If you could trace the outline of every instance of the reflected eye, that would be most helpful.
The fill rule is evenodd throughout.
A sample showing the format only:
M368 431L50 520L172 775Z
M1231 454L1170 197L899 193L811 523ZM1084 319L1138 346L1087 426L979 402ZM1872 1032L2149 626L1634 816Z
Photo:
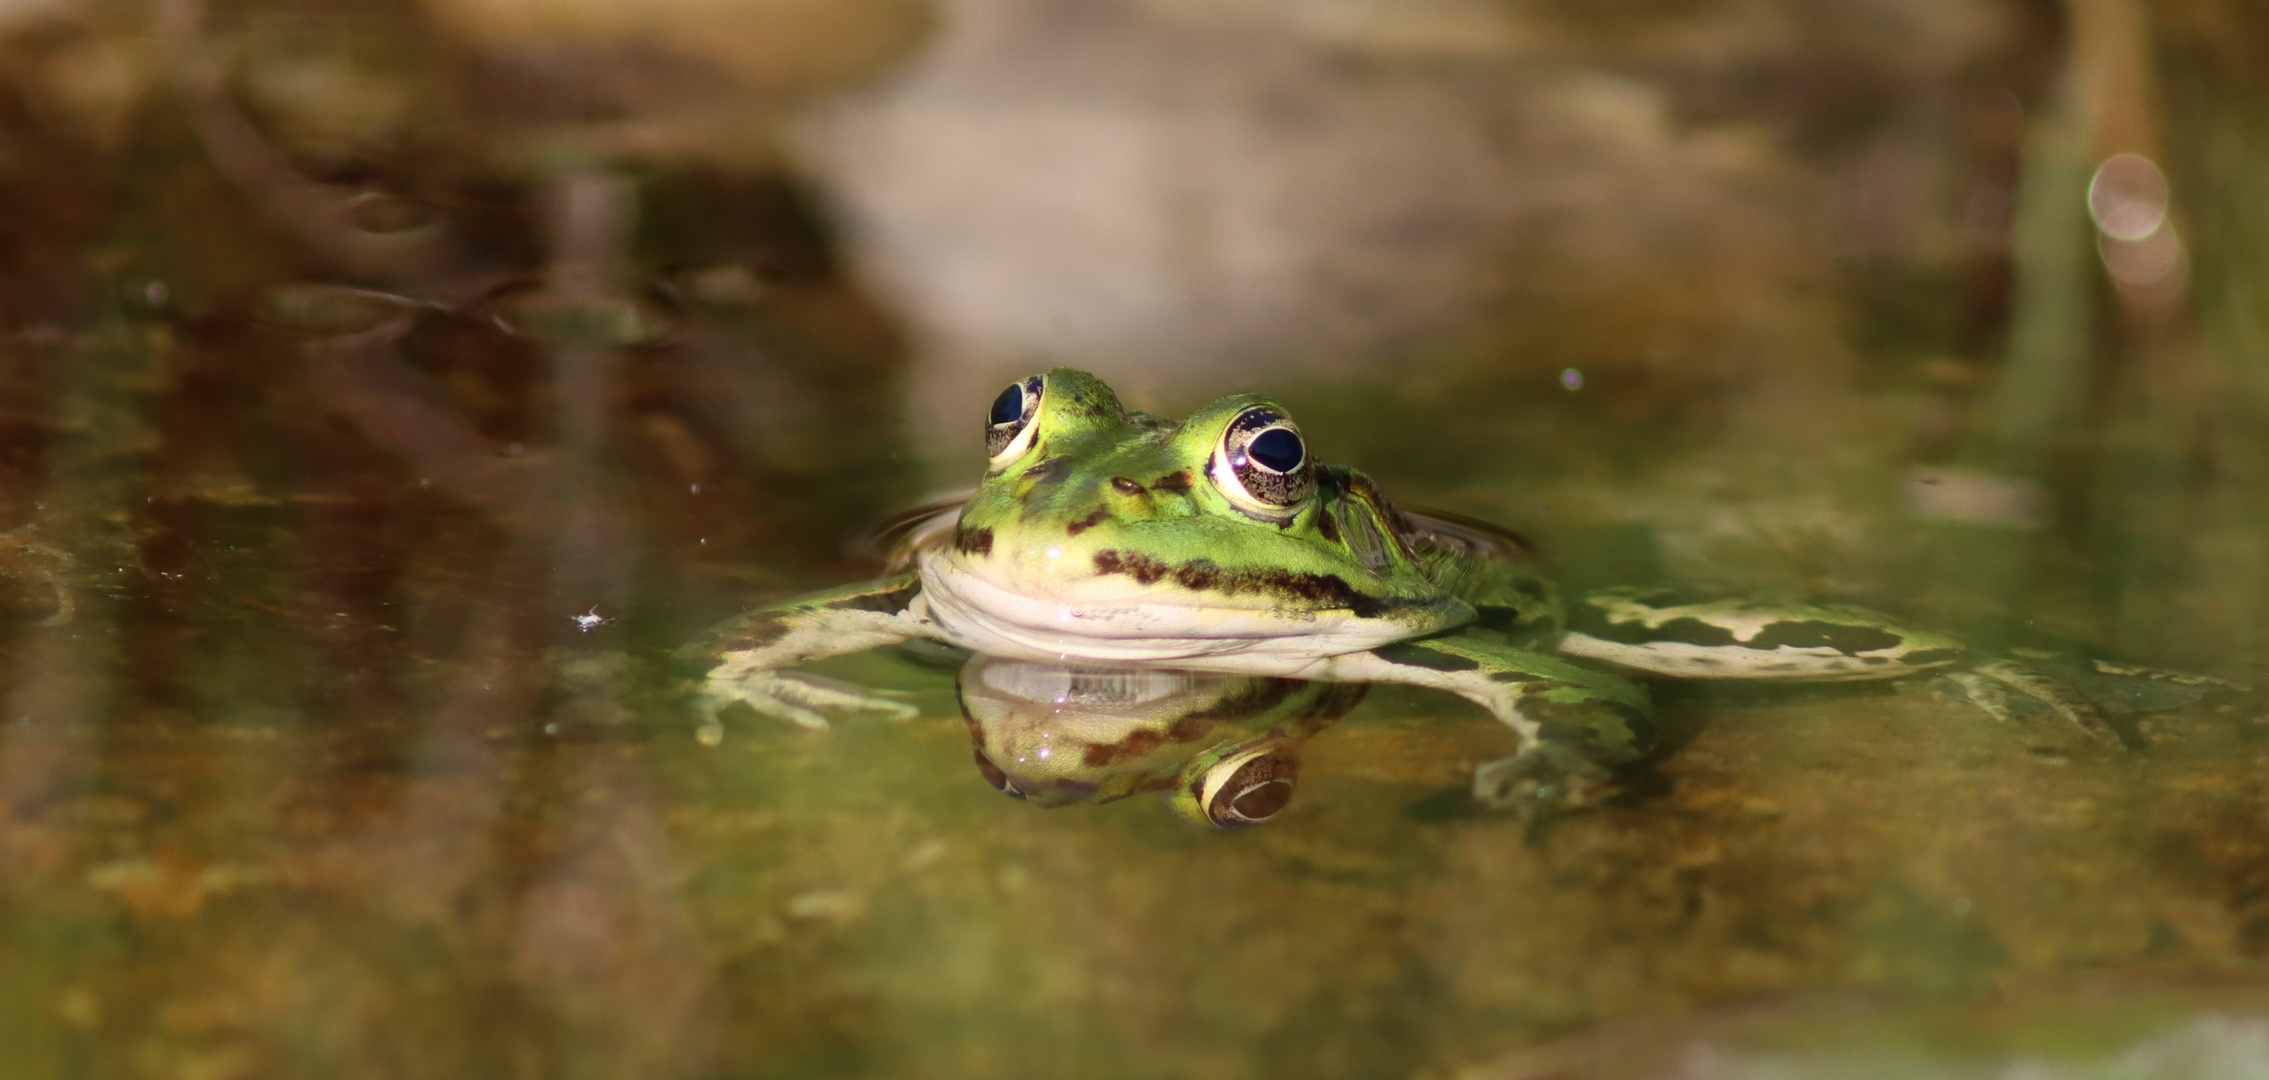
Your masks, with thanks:
M1038 411L1044 387L1044 376L1034 376L1010 385L997 396L989 410L986 437L987 453L992 463L998 466L1019 456L1032 444L1034 427L1032 422Z
M973 748L973 758L980 774L987 784L1003 794L1021 800L1026 798L1025 793L1015 786L1005 773L987 757L981 748Z
M1211 471L1215 483L1238 508L1260 516L1282 518L1307 501L1313 490L1313 468L1306 451L1304 440L1290 418L1272 407L1259 406L1239 414L1225 429Z
M1208 770L1200 787L1200 801L1207 820L1219 829L1239 829L1264 823L1281 813L1291 801L1297 777L1297 757L1293 747L1272 743L1225 759Z

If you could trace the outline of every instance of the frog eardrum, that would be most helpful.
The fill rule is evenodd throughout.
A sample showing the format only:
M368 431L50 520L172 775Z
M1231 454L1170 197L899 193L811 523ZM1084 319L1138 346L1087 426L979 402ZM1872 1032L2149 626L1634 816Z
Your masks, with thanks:
M1305 443L1291 419L1275 409L1259 405L1236 416L1225 429L1209 471L1215 483L1233 505L1245 512L1271 518L1283 518L1304 505L1314 490L1314 471L1307 454Z

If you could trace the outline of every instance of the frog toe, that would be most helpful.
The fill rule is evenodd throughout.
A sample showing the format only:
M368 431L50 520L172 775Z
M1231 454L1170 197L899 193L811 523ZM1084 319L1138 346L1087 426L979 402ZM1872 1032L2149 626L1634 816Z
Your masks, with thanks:
M1954 671L1942 676L1939 684L1941 701L1965 703L1999 722L2012 724L2018 720L2017 710L2010 697L2011 691L1983 675L1970 671Z
M2250 685L2210 675L2124 663L2099 658L2089 662L2088 669L2098 675L2113 679L2167 687L2181 687L2186 692L2179 703L2185 704L2213 694L2251 694L2255 688Z
M735 680L732 684L710 686L705 691L702 709L703 717L697 730L697 738L705 745L715 745L723 739L722 713L728 707L739 704L760 715L782 720L810 730L828 730L832 725L824 715L806 706L793 681L774 673L766 672Z
M1602 804L1617 792L1613 773L1570 747L1549 743L1539 743L1514 756L1490 762L1476 770L1473 789L1475 800L1489 807L1535 814L1582 809Z
M802 672L790 671L777 674L779 682L774 694L794 705L807 707L811 710L876 713L892 720L910 720L919 715L919 707L897 698L895 692L871 690L849 683Z
M729 679L712 679L702 692L696 738L705 745L717 745L723 739L722 709L738 702L754 712L810 730L823 731L832 727L827 713L875 713L900 722L919 716L919 706L842 682L800 672L755 671L738 673Z
M1997 660L1978 664L1973 669L1974 674L2024 697L2066 720L2094 742L2110 747L2120 747L2126 745L2119 733L2106 719L2102 710L2069 681L2015 660ZM1972 700L1983 700L1974 695Z
M697 743L705 747L715 747L722 744L725 734L718 704L707 699L703 699L696 705L697 717L695 736Z

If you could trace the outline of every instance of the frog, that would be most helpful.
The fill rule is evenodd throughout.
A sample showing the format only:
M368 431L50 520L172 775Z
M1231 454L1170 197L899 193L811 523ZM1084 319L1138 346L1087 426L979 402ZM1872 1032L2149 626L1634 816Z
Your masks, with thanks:
M2014 658L1975 657L1961 640L1857 605L1790 598L1703 595L1645 586L1604 586L1567 600L1525 537L1483 520L1394 502L1361 470L1316 460L1289 408L1254 393L1225 396L1176 421L1127 408L1100 377L1063 367L1009 383L983 415L985 470L972 492L907 514L890 531L883 575L727 618L679 652L702 670L695 691L699 741L722 742L725 711L735 706L807 728L826 728L829 714L913 715L911 703L795 669L804 662L905 643L934 643L1015 662L1163 669L1340 684L1399 684L1445 691L1480 706L1517 736L1517 751L1476 769L1472 795L1485 805L1538 815L1594 807L1616 798L1661 739L1648 679L1866 683L1945 674L1956 692L1994 717L2055 713L2095 741L2117 745L2120 736L2083 692ZM2162 673L2184 702L2215 689L2218 679ZM2162 678L2146 668L2118 669L2137 678Z

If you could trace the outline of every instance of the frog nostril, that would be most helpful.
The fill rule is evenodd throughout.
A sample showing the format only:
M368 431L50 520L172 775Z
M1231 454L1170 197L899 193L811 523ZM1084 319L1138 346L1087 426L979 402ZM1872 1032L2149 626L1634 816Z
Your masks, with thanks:
M1146 490L1138 481L1123 476L1112 478L1110 482L1113 489L1122 494L1132 496L1145 494Z

